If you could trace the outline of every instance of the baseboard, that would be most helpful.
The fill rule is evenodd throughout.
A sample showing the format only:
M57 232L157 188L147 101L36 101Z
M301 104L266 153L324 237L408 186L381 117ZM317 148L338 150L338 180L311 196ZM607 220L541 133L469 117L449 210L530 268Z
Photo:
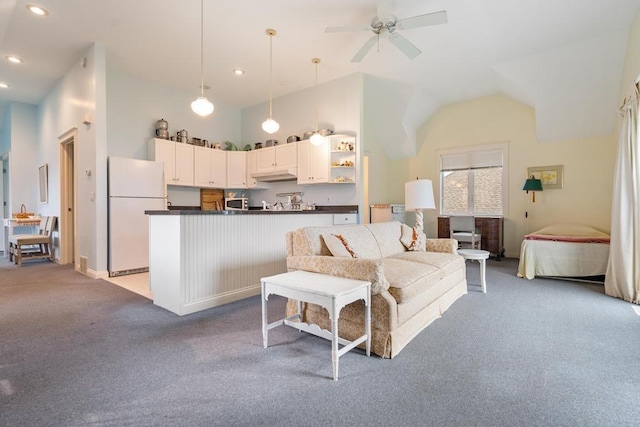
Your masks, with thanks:
M95 279L104 279L109 277L109 275L108 271L98 271L90 269L87 269L86 273L81 270L79 265L76 265L75 270L77 272L85 275L90 278Z

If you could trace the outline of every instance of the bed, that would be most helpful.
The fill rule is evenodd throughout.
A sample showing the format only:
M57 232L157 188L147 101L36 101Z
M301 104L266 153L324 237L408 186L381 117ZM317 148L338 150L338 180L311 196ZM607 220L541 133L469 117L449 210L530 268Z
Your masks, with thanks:
M520 258L517 276L528 279L532 279L539 276L574 278L604 276L606 272L609 255L609 246L610 236L590 226L578 224L556 224L541 229L526 236L521 246Z

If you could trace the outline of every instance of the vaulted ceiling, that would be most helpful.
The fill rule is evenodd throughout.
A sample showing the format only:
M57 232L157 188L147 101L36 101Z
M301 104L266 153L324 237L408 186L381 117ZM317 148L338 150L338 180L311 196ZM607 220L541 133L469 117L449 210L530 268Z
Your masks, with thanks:
M264 30L271 28L278 30L273 40L274 98L312 86L315 81L313 57L321 58L317 76L321 83L357 72L416 86L440 106L500 92L535 108L540 141L606 135L612 132L629 29L640 5L640 0L392 0L390 9L399 19L446 10L448 23L400 31L423 52L410 60L384 37L358 64L349 61L373 33L366 31L324 33L327 26L368 26L377 12L376 0L260 0L224 1L204 0L204 62L206 95L214 101L241 108L264 102L269 96L269 40ZM9 89L0 89L0 108L9 101L38 104L70 67L95 41L106 45L109 66L138 77L197 94L200 83L200 0L33 0L0 0L0 82L8 83ZM50 12L45 18L32 15L26 8L27 3L38 3ZM15 66L4 59L5 55L17 55L25 61ZM235 67L245 70L245 76L237 77L231 72Z

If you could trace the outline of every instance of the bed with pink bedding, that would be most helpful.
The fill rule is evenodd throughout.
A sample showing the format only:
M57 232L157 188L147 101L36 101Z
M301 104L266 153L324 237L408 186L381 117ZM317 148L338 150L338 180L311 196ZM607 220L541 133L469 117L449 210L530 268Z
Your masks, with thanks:
M571 278L605 276L609 255L609 242L610 236L590 226L578 224L556 224L544 228L525 236L521 246L520 259L517 276L532 279L538 276L563 277Z

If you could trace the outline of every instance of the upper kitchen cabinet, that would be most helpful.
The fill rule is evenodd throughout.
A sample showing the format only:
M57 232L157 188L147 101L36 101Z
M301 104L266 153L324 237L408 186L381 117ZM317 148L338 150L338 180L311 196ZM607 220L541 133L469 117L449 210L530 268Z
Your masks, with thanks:
M246 155L246 176L247 188L255 188L259 187L257 179L253 178L252 175L257 169L257 155L258 151L249 151Z
M149 160L160 161L164 163L164 172L166 185L194 186L194 146L164 139L154 138L148 141L147 150Z
M327 137L330 149L330 173L329 182L342 184L347 183L356 183L356 139L354 136L335 134Z
M296 168L297 162L297 147L296 143L289 143L256 150L256 172L266 172L289 168Z
M210 188L225 188L227 185L227 159L226 152L222 150L196 146L193 159L194 168L195 186Z
M329 182L329 170L330 148L328 144L314 145L308 140L304 140L297 143L298 150L297 153L297 184L310 184L325 183Z
M247 152L243 151L228 151L226 159L227 163L226 167L227 175L227 188L247 188Z

